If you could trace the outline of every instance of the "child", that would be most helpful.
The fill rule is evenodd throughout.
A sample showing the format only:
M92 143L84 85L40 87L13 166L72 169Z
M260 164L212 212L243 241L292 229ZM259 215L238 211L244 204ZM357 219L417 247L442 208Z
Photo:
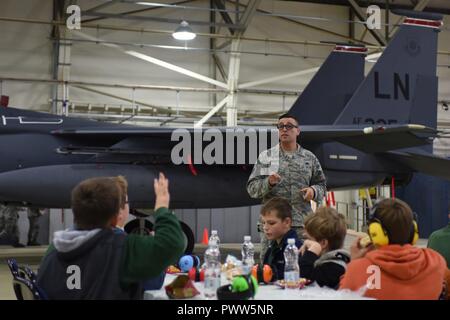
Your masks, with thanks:
M122 176L114 177L120 188L121 193L120 200L120 208L116 223L113 227L113 231L117 233L125 233L124 227L128 219L129 215L128 187L128 183L126 179ZM151 278L142 282L143 290L158 290L163 286L165 278L165 271L163 271L157 277ZM155 236L153 231L151 236Z
M366 288L365 296L379 299L438 299L443 289L444 274L446 270L446 263L443 257L433 250L426 248L418 248L413 245L418 236L418 231L411 208L404 202L398 199L385 199L374 206L369 218L369 233L372 243L372 248L362 248L358 238L352 246L351 251L352 262L348 266L347 271L340 283L340 289L350 289L355 291Z
M75 230L55 231L53 242L41 264L38 276L38 284L46 293L50 299L142 299L141 283L146 279L157 276L171 264L175 263L182 254L185 246L183 234L178 220L174 214L168 210L169 202L168 181L161 172L159 178L154 180L154 187L156 196L155 209L155 236L127 235L114 232L111 226L116 225L121 203L121 191L116 179L106 177L89 179L81 182L72 190L72 207L74 218Z
M298 239L296 231L291 228L292 220L292 207L286 199L281 197L274 197L264 204L261 210L261 220L263 228L263 231L269 241L269 247L264 256L263 263L269 265L273 268L278 280L284 279L284 268L285 264L284 255L284 250L287 245L287 241L290 237L295 239L297 248L301 248L302 241Z
M305 234L306 240L300 250L301 256L299 260L300 270L300 276L317 282L319 286L326 286L331 288L338 289L340 278L345 272L350 259L350 254L346 251L342 249L347 230L344 216L340 214L334 209L325 207L321 207L313 214L308 216L305 220Z

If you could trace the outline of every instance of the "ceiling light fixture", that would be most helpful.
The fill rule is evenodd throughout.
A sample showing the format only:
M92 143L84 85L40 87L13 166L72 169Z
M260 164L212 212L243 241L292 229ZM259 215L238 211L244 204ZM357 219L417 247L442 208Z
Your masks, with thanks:
M196 35L190 27L188 23L184 19L180 24L180 25L175 31L172 35L175 39L180 40L185 40L185 41L189 40L193 40L196 36Z

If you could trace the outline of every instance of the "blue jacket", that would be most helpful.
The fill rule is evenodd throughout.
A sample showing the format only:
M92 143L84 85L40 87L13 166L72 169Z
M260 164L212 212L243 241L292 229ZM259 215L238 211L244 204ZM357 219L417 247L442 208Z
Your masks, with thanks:
M287 245L288 238L294 238L296 242L295 243L298 249L303 245L303 241L299 239L297 234L294 229L290 229L284 236L282 240L279 245L275 240L271 241L268 249L264 257L263 263L271 266L273 270L276 275L278 280L284 279L284 265L285 267L284 251Z

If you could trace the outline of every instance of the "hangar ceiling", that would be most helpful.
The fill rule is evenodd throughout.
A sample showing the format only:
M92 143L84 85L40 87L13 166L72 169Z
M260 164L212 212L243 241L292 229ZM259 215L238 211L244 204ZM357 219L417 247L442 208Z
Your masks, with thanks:
M49 31L46 39L53 44L50 52L51 70L48 77L26 72L5 72L0 68L0 76L4 89L10 83L40 83L52 89L48 102L26 107L114 121L152 122L157 125L183 125L203 122L207 125L225 125L270 123L275 115L287 109L311 78L334 45L321 41L362 43L368 46L371 53L379 52L394 34L401 18L391 14L386 17L383 12L383 29L375 32L366 29L358 16L358 11L365 11L367 4L378 4L382 8L403 8L450 13L450 1L416 0L362 1L352 0L306 1L208 0L147 2L131 0L88 1L46 0L48 14L37 15L32 12L18 12L12 9L12 0L2 1L0 22L14 28L30 29L44 25ZM441 126L450 126L450 119L443 107L450 99L450 31L448 23L441 32L438 57L440 82L439 103ZM178 43L171 39L171 34L181 20L187 20L198 35L193 43ZM70 3L81 7L81 30L68 32L64 22L67 17L65 10ZM139 69L150 64L157 65L167 76L160 75L157 79L139 77L138 72L126 75L126 64ZM98 52L96 59L105 61L104 69L113 69L110 73L106 72L104 77L89 76L85 70L92 70L97 63L83 60L93 52ZM37 8L37 1L29 0L30 4ZM191 67L204 63L205 68ZM121 60L116 60L115 54L121 55ZM114 73L122 73L122 77L115 77ZM115 62L106 66L108 60Z

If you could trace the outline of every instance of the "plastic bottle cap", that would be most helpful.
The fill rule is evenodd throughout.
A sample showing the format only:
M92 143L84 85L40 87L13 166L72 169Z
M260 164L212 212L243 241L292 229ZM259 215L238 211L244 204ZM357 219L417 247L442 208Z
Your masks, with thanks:
M244 241L250 241L251 240L251 236L244 236Z
M295 244L295 239L293 238L289 238L288 240L288 244Z
M211 235L217 235L217 230L212 230L211 233Z

